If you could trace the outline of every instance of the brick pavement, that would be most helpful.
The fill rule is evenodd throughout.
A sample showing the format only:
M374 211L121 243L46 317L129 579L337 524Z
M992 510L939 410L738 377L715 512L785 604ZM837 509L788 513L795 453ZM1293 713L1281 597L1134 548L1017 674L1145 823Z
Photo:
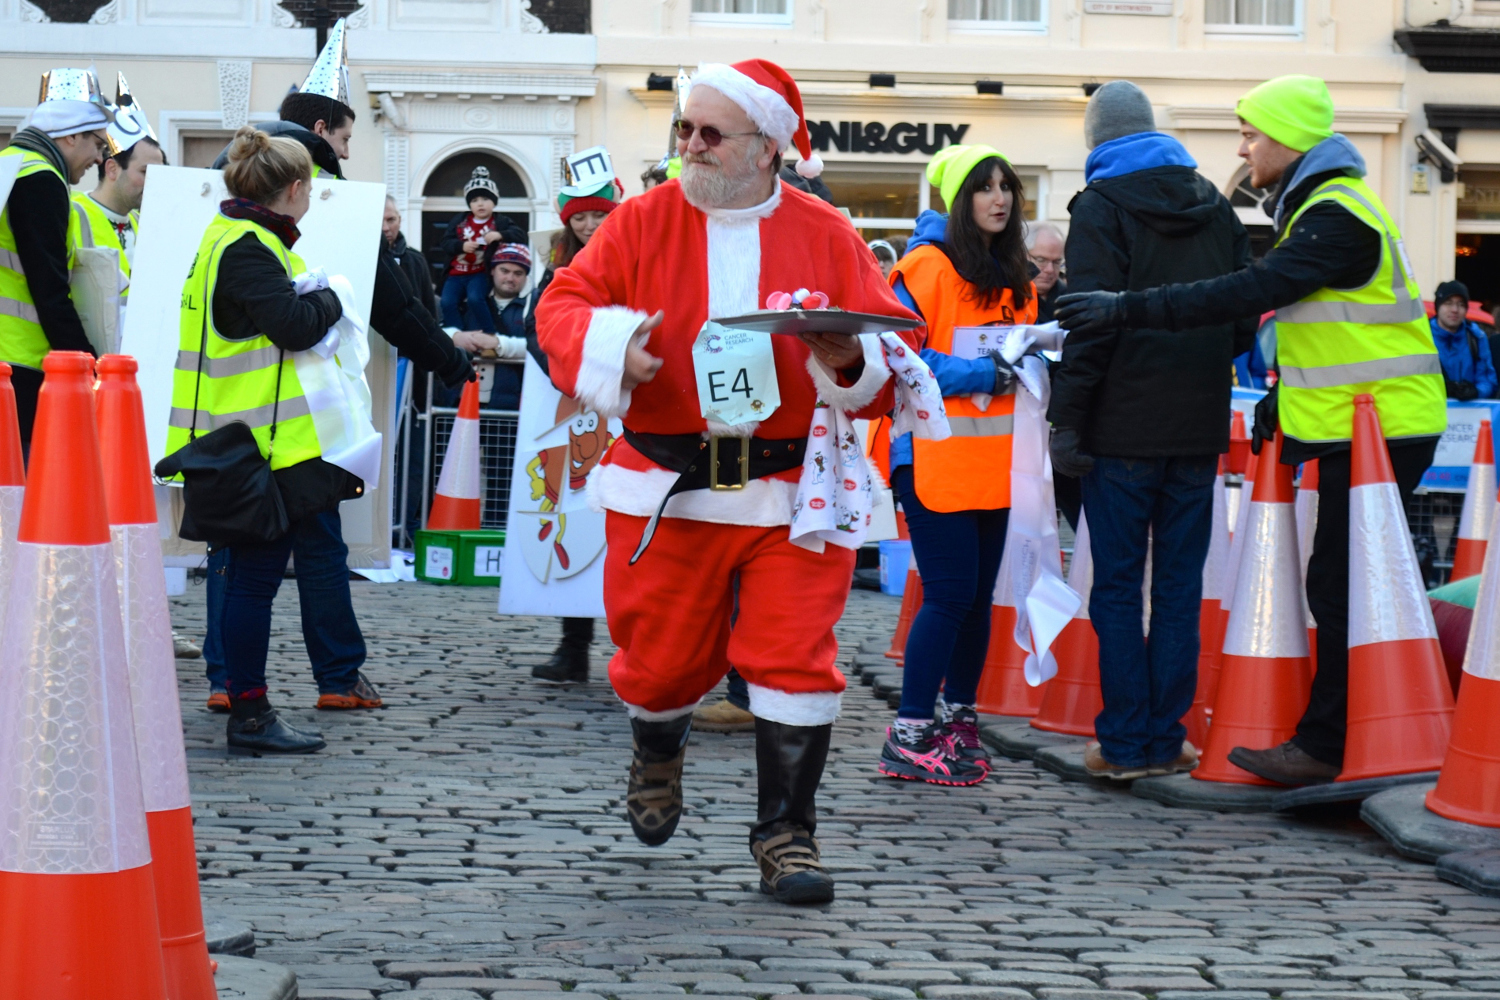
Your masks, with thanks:
M297 721L320 725L331 746L323 754L287 760L225 758L222 719L205 711L200 661L179 661L204 899L212 909L254 925L262 958L296 969L304 1000L362 1000L396 990L416 1000L511 1000L570 990L575 1000L638 1000L686 993L740 999L802 993L894 1000L1184 1000L1213 992L1217 1000L1500 999L1500 903L1435 880L1430 867L1402 860L1354 818L1311 821L1174 810L1115 790L1066 783L1028 763L1000 761L989 783L964 790L883 780L872 767L890 711L852 677L820 801L824 857L838 878L838 901L819 909L783 908L760 895L745 840L755 801L751 736L695 734L687 760L687 811L675 839L655 850L635 843L621 812L629 744L627 719L603 681L570 691L534 687L527 673L554 645L556 621L496 617L493 590L355 584L355 603L373 650L368 670L388 702L382 711L341 715L311 711L315 695L301 648L293 582L288 581L276 605L271 697ZM856 591L840 630L847 660L885 648L896 600ZM201 633L202 590L173 601L177 627Z

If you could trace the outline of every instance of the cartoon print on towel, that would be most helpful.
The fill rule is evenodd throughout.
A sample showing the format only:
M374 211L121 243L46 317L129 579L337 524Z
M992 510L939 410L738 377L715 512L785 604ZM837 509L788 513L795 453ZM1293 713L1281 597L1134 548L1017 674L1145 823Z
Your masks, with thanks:
M536 506L519 508L516 512L536 518L535 527L523 526L518 541L529 569L539 582L568 578L587 568L605 548L605 515L588 509L585 493L589 475L598 465L614 437L607 422L594 410L582 410L574 398L557 393L553 425L531 445L537 449L525 464L530 499Z

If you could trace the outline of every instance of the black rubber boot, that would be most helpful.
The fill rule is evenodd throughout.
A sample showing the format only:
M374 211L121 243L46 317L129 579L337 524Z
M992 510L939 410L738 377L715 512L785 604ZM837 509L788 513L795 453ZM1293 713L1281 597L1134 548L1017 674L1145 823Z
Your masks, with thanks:
M323 749L327 744L320 734L303 732L282 721L265 696L254 699L232 699L226 733L228 753L234 755L306 754Z
M576 683L587 683L589 679L589 653L594 631L594 620L590 618L563 618L563 639L548 661L533 668L532 677L545 682L563 684Z
M821 864L818 842L813 835L816 828L815 796L828 754L832 725L806 727L792 726L756 718L756 747L759 795L758 821L750 833L750 849L761 870L761 890L786 904L824 904L834 899L834 881Z
M649 846L658 846L666 842L675 831L684 806L681 780L686 747L693 717L689 714L664 722L631 719L634 742L634 757L629 773L626 806L631 827L638 840Z

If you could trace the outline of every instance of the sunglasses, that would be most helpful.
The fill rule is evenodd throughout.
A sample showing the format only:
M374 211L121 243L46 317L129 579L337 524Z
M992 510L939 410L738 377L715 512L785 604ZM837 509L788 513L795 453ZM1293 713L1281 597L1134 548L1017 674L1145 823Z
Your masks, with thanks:
M756 132L724 132L713 126L696 126L685 120L680 119L674 122L673 126L677 139L682 142L690 142L695 132L700 135L707 146L711 147L718 147L725 138L738 137L760 134Z

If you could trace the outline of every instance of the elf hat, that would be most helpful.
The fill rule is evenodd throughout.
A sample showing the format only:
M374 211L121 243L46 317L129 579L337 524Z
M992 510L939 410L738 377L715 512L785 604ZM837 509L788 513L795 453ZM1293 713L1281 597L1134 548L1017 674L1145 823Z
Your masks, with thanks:
M800 176L811 179L822 173L823 161L813 153L799 89L790 75L779 66L766 60L754 59L730 65L715 63L700 64L691 81L693 86L704 85L720 92L740 107L763 134L777 143L779 153L783 152L791 145L795 145L801 157L795 168Z
M930 183L939 188L945 206L951 211L956 197L964 181L975 167L986 159L997 158L1009 162L998 150L986 145L951 145L940 151L927 165L926 176Z
M584 211L612 212L623 198L623 188L614 171L612 161L606 148L602 146L595 146L564 157L562 165L565 184L560 190L557 201L560 216L565 223L576 213Z
M498 187L491 178L488 169L483 165L475 167L463 190L466 203L470 201L475 195L487 195L491 201L498 202L499 198Z
M1264 82L1251 90L1240 99L1236 109L1240 118L1272 139L1299 152L1304 152L1333 135L1334 108L1326 83L1318 78L1302 75L1287 75Z

